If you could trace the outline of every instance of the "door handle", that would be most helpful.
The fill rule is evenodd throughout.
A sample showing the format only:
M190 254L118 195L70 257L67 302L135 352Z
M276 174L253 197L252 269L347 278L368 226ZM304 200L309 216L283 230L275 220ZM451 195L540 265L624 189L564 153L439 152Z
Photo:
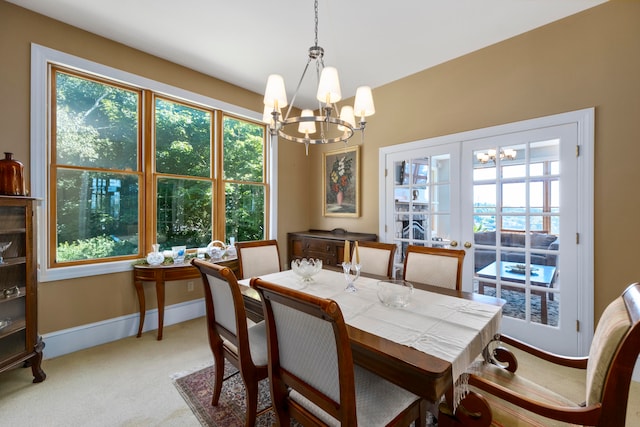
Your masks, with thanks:
M452 247L456 247L458 246L458 242L454 240L450 242L450 246Z
M464 245L464 247L468 249L472 247L472 246L471 242L465 242Z

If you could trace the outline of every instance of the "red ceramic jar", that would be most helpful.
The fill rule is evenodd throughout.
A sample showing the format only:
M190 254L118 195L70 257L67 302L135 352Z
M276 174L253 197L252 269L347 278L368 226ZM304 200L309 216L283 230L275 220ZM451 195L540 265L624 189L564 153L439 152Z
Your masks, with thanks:
M21 196L25 195L24 187L25 189L23 172L24 168L22 163L12 159L13 154L5 151L5 158L0 160L0 194L4 195Z

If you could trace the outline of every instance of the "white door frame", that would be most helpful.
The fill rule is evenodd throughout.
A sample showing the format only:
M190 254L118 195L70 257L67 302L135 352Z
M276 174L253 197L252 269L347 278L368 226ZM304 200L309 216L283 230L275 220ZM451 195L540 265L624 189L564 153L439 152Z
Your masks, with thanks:
M594 124L595 108L588 108L575 111L454 134L421 140L380 148L379 155L379 198L379 235L382 241L391 241L387 235L393 231L393 218L389 217L387 207L390 202L385 199L388 185L393 185L392 171L385 172L388 155L442 144L461 143L465 141L531 129L572 123L576 123L578 144L576 149L579 154L577 170L577 201L578 207L577 232L580 237L580 243L577 247L579 268L577 268L575 280L580 284L577 294L577 314L580 327L577 337L577 355L587 355L594 331L594 273L593 269L594 249L593 239L594 217L593 211L594 185Z

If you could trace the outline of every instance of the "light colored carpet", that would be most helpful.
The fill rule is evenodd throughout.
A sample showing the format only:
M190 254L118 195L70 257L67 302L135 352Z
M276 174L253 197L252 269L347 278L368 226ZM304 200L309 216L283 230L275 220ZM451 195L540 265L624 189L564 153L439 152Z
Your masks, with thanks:
M214 362L208 345L204 317L165 328L163 341L156 341L156 331L147 332L140 338L131 337L42 362L47 379L40 384L32 384L31 370L19 368L0 375L0 425L17 427L28 426L64 427L77 426L124 426L128 427L147 426L201 426L172 383L171 375L184 370L210 365Z
M207 340L204 317L165 328L163 341L156 341L156 331L147 332L140 338L132 337L42 362L48 378L41 384L32 384L31 369L16 369L0 374L0 425L18 427L120 426L125 427L152 426L200 426L199 422L174 385L175 374L200 369L213 363ZM578 401L582 398L576 391L584 387L583 374L574 370L560 372L541 368L522 354L518 354L521 372ZM634 383L628 407L627 427L640 427L640 383Z

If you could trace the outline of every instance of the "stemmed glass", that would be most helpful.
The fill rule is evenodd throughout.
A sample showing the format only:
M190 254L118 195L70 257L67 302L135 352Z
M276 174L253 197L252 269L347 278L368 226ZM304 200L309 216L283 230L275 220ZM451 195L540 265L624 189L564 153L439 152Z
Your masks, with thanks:
M10 247L12 243L11 241L7 242L0 242L0 264L4 263L3 256L4 251Z
M354 283L360 276L361 264L348 262L343 262L342 264L343 270L347 284L345 291L350 293L357 292L357 288L355 287ZM355 277L351 278L351 270L355 270Z

